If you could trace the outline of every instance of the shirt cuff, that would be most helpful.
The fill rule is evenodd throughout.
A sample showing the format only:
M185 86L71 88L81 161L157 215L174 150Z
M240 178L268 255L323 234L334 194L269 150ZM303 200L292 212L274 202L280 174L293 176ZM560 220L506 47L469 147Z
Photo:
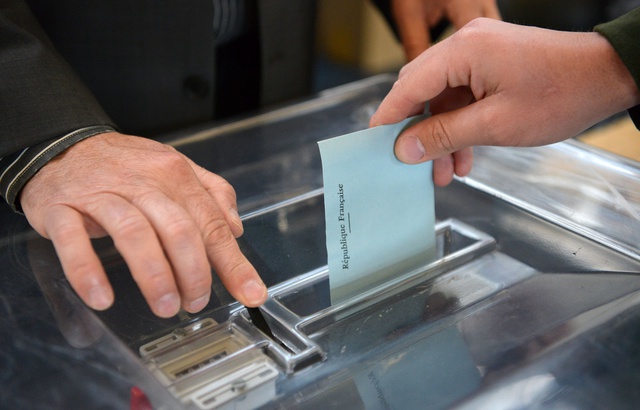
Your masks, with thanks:
M80 141L89 137L99 134L116 131L113 127L106 125L98 125L79 129L60 137L26 148L20 152L1 158L0 159L0 196L2 196L15 212L22 213L18 198L20 192L29 180L45 165L51 160L71 146Z

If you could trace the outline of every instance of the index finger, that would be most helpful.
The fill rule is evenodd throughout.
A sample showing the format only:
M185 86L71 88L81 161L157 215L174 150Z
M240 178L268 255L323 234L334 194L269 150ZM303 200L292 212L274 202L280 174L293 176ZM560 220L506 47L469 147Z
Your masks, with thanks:
M438 52L443 43L439 43L425 51L421 56L403 68L400 72L399 77L370 120L370 126L373 126L396 123L418 113L425 102L437 96L444 91L447 86L447 63L442 53Z
M267 289L257 272L241 251L229 223L229 219L226 214L229 209L229 204L224 203L224 195L216 195L215 192L225 186L216 185L217 178L204 178L200 175L200 180L205 190L200 191L196 194L189 196L189 200L185 204L189 212L193 217L201 232L208 257L213 268L230 294L245 306L253 307L261 305L266 299L267 295Z

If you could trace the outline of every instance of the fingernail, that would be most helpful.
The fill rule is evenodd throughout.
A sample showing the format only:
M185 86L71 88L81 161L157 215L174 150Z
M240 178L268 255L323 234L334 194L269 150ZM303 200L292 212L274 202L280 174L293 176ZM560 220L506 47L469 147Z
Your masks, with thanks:
M262 284L254 280L249 280L242 285L241 290L244 297L249 305L255 306L260 305L263 301L265 297L266 293L266 287Z
M398 144L397 149L398 159L403 162L410 163L415 163L420 161L424 156L426 151L421 141L417 137L413 136L403 136L398 140Z
M230 208L229 211L233 223L243 231L243 225L240 216L238 212L235 208Z
M92 308L98 310L104 310L110 307L112 302L109 292L105 288L101 287L95 287L90 290L89 295L89 303Z
M158 316L167 318L174 316L178 312L179 308L179 300L178 296L174 293L170 293L161 297L156 303L156 311Z
M193 301L188 304L188 308L186 310L191 313L195 313L200 311L208 304L210 297L209 293L206 295L201 297Z

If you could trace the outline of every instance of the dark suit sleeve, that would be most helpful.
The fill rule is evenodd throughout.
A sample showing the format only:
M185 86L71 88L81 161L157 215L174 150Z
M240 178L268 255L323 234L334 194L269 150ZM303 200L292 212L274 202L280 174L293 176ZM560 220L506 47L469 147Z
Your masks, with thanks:
M15 210L20 210L15 202L19 192L26 182L49 160L77 141L92 135L114 129L114 125L95 99L55 50L23 1L19 0L0 0L0 193Z
M626 14L610 22L596 26L594 30L604 36L612 45L632 75L638 88L640 89L640 6ZM628 111L637 128L640 129L640 106L635 106Z

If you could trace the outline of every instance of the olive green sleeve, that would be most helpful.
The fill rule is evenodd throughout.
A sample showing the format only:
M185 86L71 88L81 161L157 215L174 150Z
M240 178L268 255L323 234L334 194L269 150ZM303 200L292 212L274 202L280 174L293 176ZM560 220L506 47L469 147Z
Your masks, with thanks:
M604 36L612 45L632 75L638 88L640 89L640 7L639 7L612 21L596 26L594 30ZM640 129L640 105L630 109L629 113L637 128Z

